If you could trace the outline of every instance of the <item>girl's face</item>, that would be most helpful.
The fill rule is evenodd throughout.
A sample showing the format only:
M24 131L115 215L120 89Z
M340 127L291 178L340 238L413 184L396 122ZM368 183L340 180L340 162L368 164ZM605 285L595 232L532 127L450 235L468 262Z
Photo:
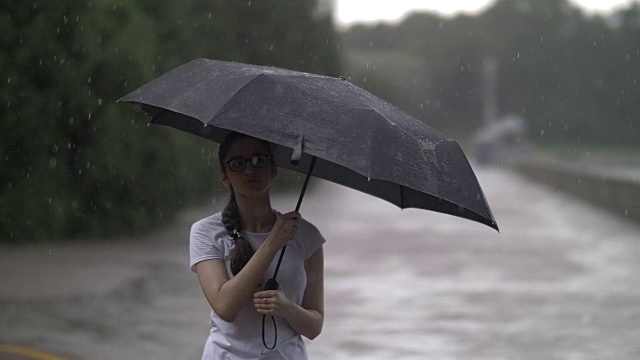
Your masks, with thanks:
M235 140L229 147L223 161L224 166L221 174L223 183L227 186L232 186L235 192L247 195L257 195L268 191L272 181L277 175L277 167L274 165L269 157L269 152L264 142L251 137L242 137Z

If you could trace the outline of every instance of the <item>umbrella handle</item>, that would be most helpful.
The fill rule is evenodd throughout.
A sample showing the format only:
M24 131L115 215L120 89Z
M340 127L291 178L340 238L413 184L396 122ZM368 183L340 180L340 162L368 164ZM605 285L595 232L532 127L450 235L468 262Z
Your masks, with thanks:
M275 290L278 288L278 284L276 280L277 275L287 246L285 245L281 250L278 262L272 278L268 280L264 287L264 290ZM296 208L295 212L299 211L301 204L303 198L310 178L317 159L317 157L313 156L312 160L302 188ZM263 315L262 322L262 338L263 344L266 348L270 350L274 349L277 343L277 328L274 317L272 317L272 321L274 326L274 342L272 347L268 346L266 342L265 335L265 325L266 315Z

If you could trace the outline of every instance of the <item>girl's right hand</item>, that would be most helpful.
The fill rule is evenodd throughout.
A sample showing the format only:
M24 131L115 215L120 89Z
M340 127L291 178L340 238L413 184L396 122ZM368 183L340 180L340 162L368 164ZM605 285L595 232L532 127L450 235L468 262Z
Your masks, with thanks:
M283 214L278 217L270 233L269 239L270 239L272 245L277 249L284 247L287 243L290 240L294 237L298 230L298 224L300 220L301 216L297 211L293 211L288 213Z

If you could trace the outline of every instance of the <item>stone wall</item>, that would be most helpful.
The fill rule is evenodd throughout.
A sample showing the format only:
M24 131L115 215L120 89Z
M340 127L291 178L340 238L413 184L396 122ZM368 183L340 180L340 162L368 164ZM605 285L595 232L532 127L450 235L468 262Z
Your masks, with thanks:
M598 170L565 161L533 160L515 161L510 164L516 171L528 178L543 184L557 191L570 194L590 203L597 205L633 222L640 223L640 178L628 176L618 176L600 168Z

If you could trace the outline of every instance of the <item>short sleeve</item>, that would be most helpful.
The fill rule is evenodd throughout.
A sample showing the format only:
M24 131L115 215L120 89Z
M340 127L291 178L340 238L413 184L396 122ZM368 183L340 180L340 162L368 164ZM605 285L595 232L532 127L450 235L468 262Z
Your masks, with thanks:
M304 260L306 260L312 256L317 250L321 248L326 241L316 226L307 221L303 219L302 225L304 230Z
M196 272L196 264L204 260L217 259L225 259L227 252L227 240L228 236L220 219L219 213L201 220L192 225L190 233L190 265L191 271Z

